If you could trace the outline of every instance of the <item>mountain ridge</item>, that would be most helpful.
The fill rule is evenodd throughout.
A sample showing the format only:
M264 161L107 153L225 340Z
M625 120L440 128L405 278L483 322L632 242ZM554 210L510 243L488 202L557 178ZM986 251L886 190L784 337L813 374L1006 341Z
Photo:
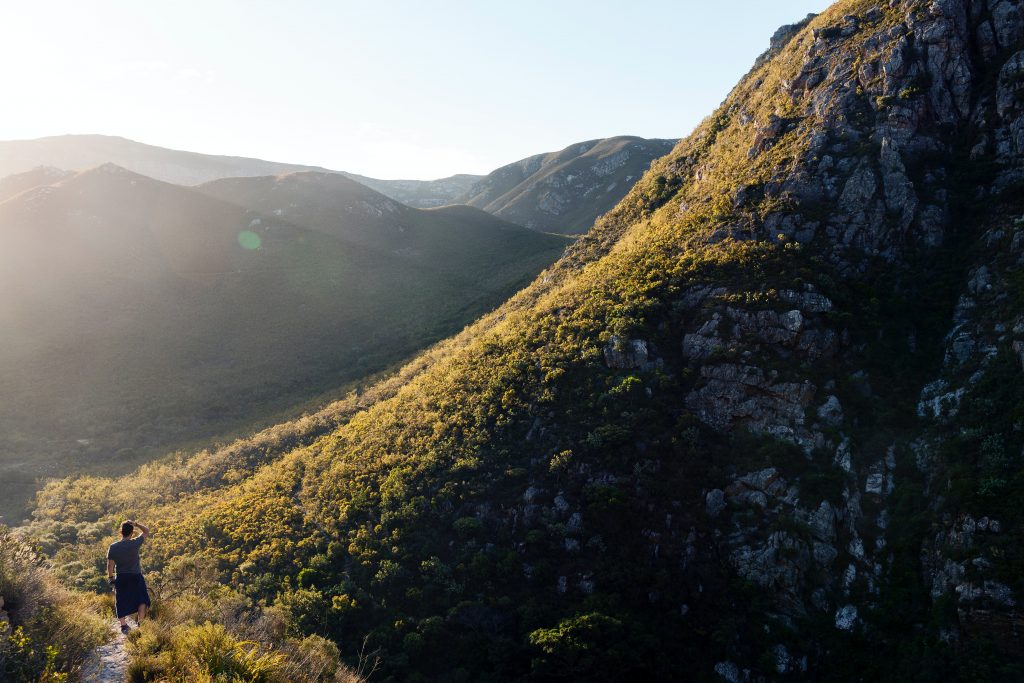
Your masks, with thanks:
M618 136L576 143L556 152L537 154L499 168L476 182L458 201L475 206L533 229L571 234L586 232L597 217L613 207L656 158L668 153L677 140L646 139L632 136Z
M119 137L94 135L66 135L32 140L0 141L0 177L20 175L22 184L32 178L31 171L41 166L80 171L108 162L165 182L193 186L235 177L266 177L298 172L330 173L344 176L413 208L434 208L451 204L466 203L534 229L571 234L585 231L597 216L611 208L656 156L668 151L673 141L649 140L628 135L577 143L557 152L541 154L509 164L487 175L460 174L436 180L382 180L349 172L242 157L220 156L157 147Z
M557 256L566 240L532 232L479 211L463 214L410 209L340 176L303 176L305 206L342 200L340 188L356 192L369 208L394 205L403 223L378 215L367 233L359 213L322 215L320 224L302 225L307 216L277 215L107 164L22 192L0 204L1 282L10 295L0 302L5 341L0 352L3 439L3 515L14 516L31 494L35 477L53 475L69 451L81 472L123 469L159 449L237 428L259 413L281 411L379 371L484 312ZM280 193L282 205L296 204L298 195L287 188Z
M1017 3L998 0L841 1L780 38L719 107L528 288L351 418L301 448L277 450L237 480L104 506L104 492L118 482L60 482L41 495L36 533L49 534L67 575L87 585L98 578L74 563L98 552L90 540L62 543L58 539L142 510L162 523L151 548L159 568L186 556L249 597L285 609L297 629L380 647L388 680L677 680L681 674L711 680L1019 680L1024 674L1019 643L1022 446L1021 211L1024 18ZM73 532L60 524L82 518Z

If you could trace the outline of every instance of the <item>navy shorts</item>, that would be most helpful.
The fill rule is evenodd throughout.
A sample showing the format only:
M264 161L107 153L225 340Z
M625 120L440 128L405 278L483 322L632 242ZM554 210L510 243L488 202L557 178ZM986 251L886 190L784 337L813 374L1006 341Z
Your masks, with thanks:
M114 583L117 618L121 618L132 614L138 611L140 605L150 606L151 604L143 574L132 574L117 574Z

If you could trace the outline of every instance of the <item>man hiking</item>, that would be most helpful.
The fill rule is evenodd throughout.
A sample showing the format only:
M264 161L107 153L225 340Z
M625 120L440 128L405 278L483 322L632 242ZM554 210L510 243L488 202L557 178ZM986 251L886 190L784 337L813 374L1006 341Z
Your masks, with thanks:
M110 544L107 555L107 568L108 578L115 594L116 612L123 633L127 634L129 630L127 619L129 615L136 614L136 623L141 624L145 617L147 609L151 605L140 563L139 550L150 530L146 526L128 519L120 525L121 540ZM140 531L139 536L134 536L136 526Z

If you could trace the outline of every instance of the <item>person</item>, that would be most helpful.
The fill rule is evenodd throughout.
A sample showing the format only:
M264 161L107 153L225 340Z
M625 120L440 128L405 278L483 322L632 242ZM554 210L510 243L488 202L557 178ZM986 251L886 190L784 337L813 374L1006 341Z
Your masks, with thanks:
M130 615L136 614L136 623L141 625L151 604L141 567L139 550L150 530L144 525L132 520L126 520L120 526L121 539L111 544L107 554L107 570L109 582L115 594L116 612L121 628L121 632L127 634L129 630L127 619ZM141 533L134 537L136 526Z

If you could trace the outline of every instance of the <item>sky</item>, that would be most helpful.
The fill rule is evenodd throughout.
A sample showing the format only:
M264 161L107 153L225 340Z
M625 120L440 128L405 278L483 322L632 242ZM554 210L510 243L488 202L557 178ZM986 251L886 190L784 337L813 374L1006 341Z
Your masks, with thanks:
M26 139L74 132L116 135L163 147L319 166L382 178L436 178L458 173L484 173L532 154L557 150L579 141L616 135L673 138L685 136L723 100L779 27L829 6L826 0L518 0L236 1L66 1L0 3L0 61L3 65L0 139Z

